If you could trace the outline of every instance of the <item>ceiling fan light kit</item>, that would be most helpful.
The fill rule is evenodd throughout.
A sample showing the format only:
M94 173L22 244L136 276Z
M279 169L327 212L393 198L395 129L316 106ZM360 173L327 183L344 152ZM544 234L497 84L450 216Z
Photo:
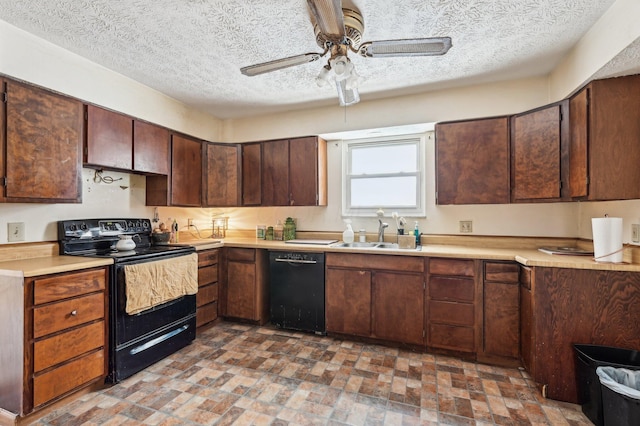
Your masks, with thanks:
M450 37L443 37L371 41L362 43L362 34L364 30L364 21L359 11L342 7L342 0L307 0L314 23L314 28L317 44L324 49L323 53L307 53L240 68L243 75L253 76L316 61L330 52L330 57L326 65L322 67L316 79L317 86L326 86L331 80L335 81L341 107L351 105L360 101L358 89L361 79L347 55L349 50L366 58L373 58L444 55L452 46Z

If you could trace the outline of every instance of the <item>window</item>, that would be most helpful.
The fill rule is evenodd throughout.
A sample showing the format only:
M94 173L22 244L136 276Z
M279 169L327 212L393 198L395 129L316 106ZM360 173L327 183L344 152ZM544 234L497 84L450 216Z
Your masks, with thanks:
M343 141L343 202L342 215L347 216L375 216L377 210L381 208L386 211L396 211L402 216L425 217L424 173L425 163L425 141L422 135L403 136Z

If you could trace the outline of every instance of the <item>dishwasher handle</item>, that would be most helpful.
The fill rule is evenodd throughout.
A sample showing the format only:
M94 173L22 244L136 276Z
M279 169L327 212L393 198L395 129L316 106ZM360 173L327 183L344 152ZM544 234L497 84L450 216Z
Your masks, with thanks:
M276 257L275 262L281 262L293 264L317 264L317 260L312 260L292 259L281 258L277 258Z

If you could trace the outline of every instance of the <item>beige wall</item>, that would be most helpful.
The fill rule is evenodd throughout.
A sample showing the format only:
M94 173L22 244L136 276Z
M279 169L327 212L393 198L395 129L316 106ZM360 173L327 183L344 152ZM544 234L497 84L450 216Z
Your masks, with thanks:
M564 97L584 82L638 35L625 12L626 8L638 9L635 0L618 0L614 7L594 28L595 34L590 33L549 77L495 83L380 100L366 101L346 109L335 106L242 119L222 121L186 107L182 104L136 82L88 61L0 21L0 73L27 81L208 140L245 141L314 134L322 134L520 112ZM590 217L605 214L625 217L625 241L630 240L630 223L639 220L640 201L604 203L565 203L526 205L473 206L436 206L434 202L434 145L431 137L428 143L427 219L420 219L421 230L426 233L457 234L459 220L474 220L474 234L483 235L554 236L591 238ZM0 205L0 245L7 242L7 222L21 221L26 223L27 241L56 240L55 221L68 218L108 216L151 217L154 209L144 206L144 177L110 172L113 177L124 179L109 186L93 182L93 170L85 169L83 175L83 203L79 205L48 205L10 204ZM207 228L212 215L223 213L231 217L231 227L245 229L261 224L275 224L276 220L290 216L297 217L300 229L338 231L343 229L340 205L341 140L328 143L329 177L329 205L325 207L208 209L159 208L161 218L177 217L183 225L192 217L200 228ZM363 227L374 233L377 224L374 219L363 220L355 219L354 230ZM598 34L603 34L607 50L603 52ZM607 30L613 23L623 32Z

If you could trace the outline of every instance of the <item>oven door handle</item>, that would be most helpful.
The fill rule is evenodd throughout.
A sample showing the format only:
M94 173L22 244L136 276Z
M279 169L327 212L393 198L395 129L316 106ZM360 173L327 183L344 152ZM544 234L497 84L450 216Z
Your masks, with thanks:
M130 354L134 355L150 348L188 329L189 325L186 324L170 332L151 340L147 342L142 345L134 347L130 350Z
M317 261L313 260L305 260L280 258L276 258L275 260L276 262L280 262L294 264L317 264Z

